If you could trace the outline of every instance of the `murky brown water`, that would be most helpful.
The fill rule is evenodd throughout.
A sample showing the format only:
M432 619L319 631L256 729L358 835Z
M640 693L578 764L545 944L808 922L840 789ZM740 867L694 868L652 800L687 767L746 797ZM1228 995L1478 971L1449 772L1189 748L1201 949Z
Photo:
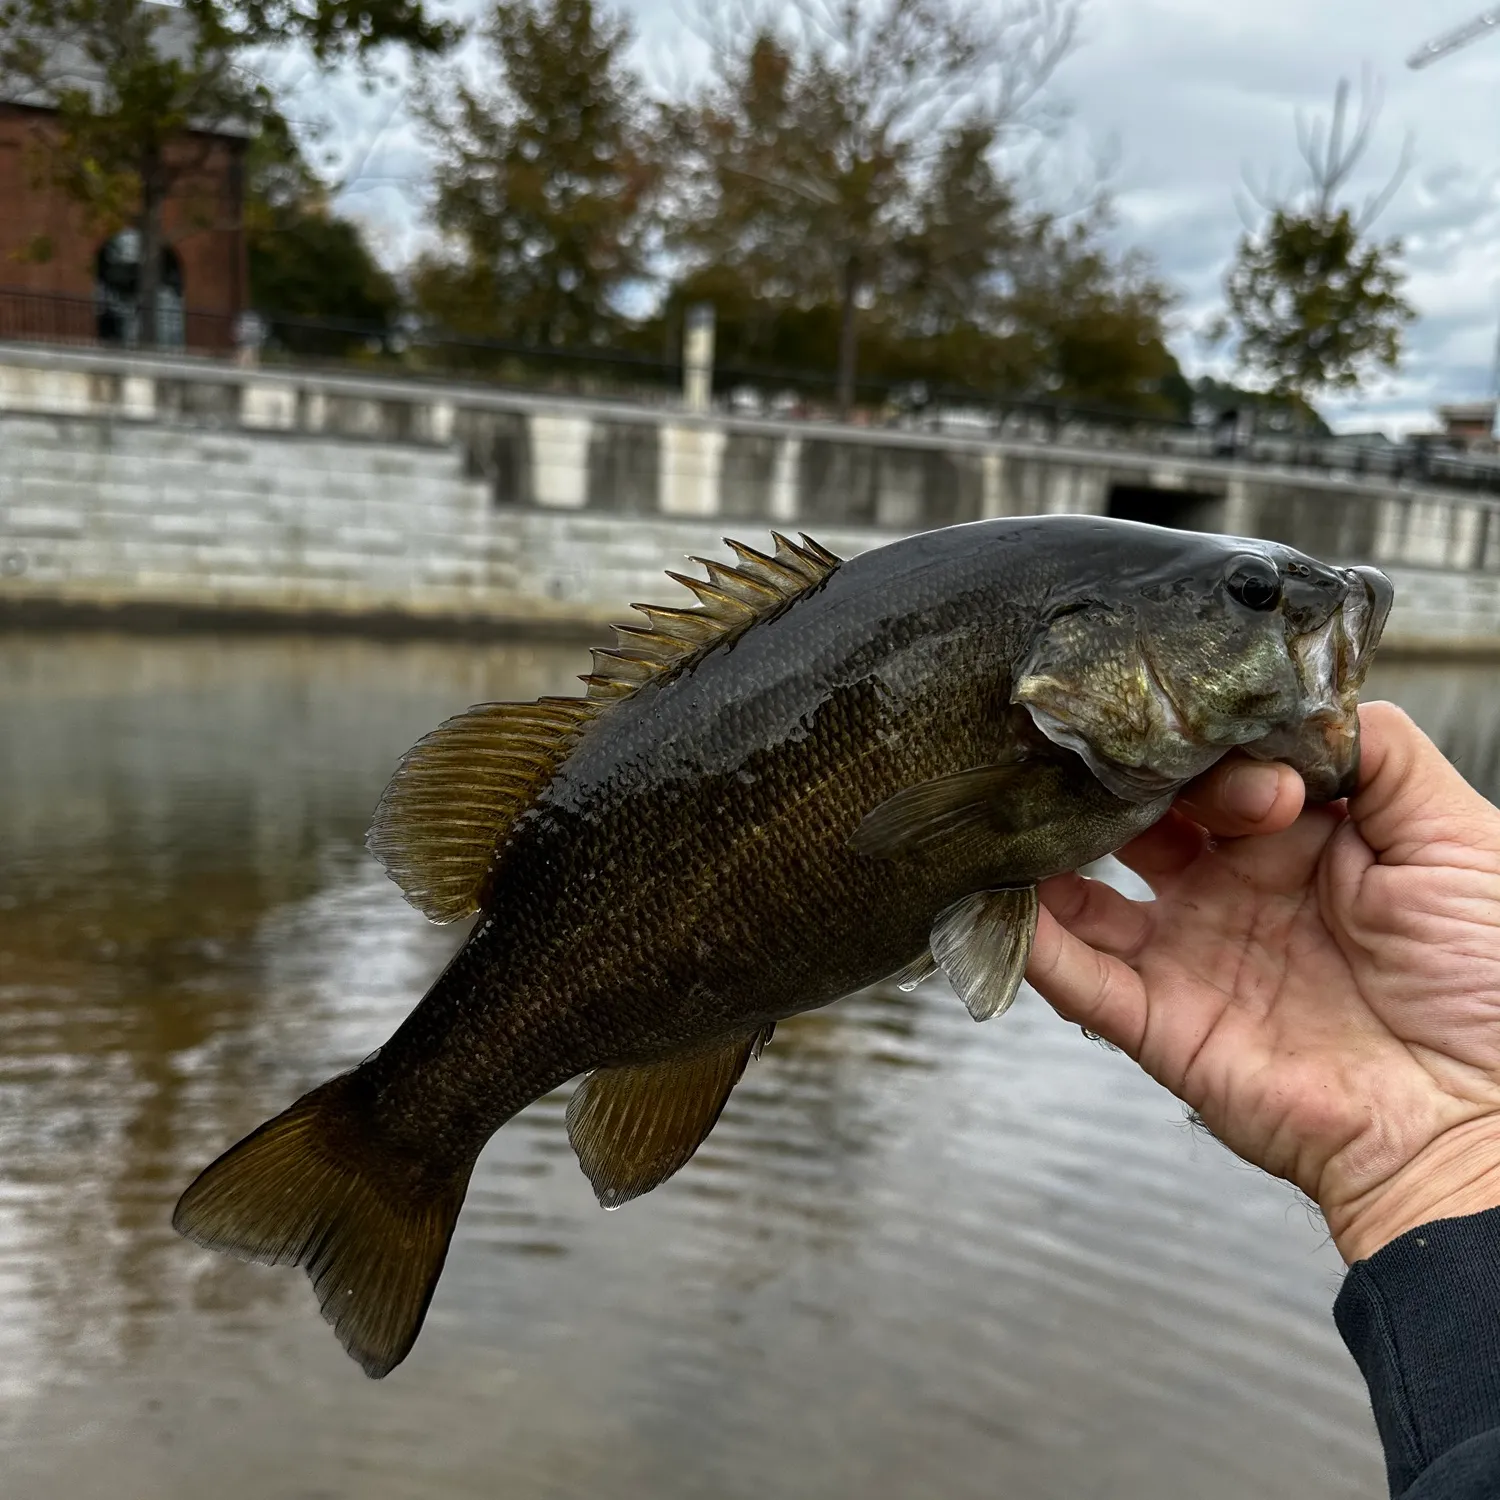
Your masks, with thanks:
M303 1276L215 1259L172 1235L170 1204L199 1165L271 1111L380 1043L454 945L404 904L361 849L367 817L396 756L423 731L473 700L567 690L576 650L284 641L0 636L0 1493L9 1499L440 1500L459 1497L1086 1497L1353 1497L1383 1493L1365 1395L1328 1317L1341 1268L1320 1227L1291 1195L1188 1130L1171 1098L1027 996L1003 1022L976 1028L943 984L867 995L782 1026L692 1167L621 1214L600 1214L565 1142L562 1094L543 1100L501 1132L482 1160L425 1333L408 1364L377 1386L347 1360L320 1319ZM1383 678L1493 796L1500 781L1500 722L1491 669L1406 669Z

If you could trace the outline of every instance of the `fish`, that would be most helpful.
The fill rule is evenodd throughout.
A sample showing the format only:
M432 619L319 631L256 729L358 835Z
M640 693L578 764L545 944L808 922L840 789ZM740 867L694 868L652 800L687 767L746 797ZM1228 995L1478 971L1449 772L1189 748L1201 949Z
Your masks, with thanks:
M465 941L394 1035L360 1065L310 1091L203 1169L176 1204L174 1227L200 1245L255 1261L302 1265L345 1351L377 1379L410 1352L435 1290L476 1159L491 1135L528 1104L575 1078L565 1128L601 1205L613 1210L665 1182L690 1160L779 1022L889 978L908 987L941 969L976 1021L1004 1014L1020 986L1038 919L1037 882L1114 852L1163 816L1182 787L1232 750L1291 763L1317 802L1349 795L1358 771L1358 696L1394 596L1376 568L1330 566L1283 545L1083 515L992 519L910 536L844 560L813 540L775 535L769 552L729 540L734 563L696 558L704 576L670 573L697 602L634 606L642 618L594 653L584 695L477 705L442 724L403 757L377 807L367 845L413 905L436 923L476 919Z

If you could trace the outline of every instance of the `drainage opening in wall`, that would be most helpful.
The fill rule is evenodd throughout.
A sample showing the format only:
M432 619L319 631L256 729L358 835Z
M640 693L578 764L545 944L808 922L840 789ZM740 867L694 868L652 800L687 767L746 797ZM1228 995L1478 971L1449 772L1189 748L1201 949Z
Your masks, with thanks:
M1215 523L1222 512L1224 497L1202 492L1114 484L1110 487L1106 514L1113 517L1179 529L1208 531L1217 529Z

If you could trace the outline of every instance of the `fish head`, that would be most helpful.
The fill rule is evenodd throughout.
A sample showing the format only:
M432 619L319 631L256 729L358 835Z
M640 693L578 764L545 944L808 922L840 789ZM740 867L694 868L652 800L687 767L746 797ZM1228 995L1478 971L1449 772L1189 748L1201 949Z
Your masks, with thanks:
M1169 794L1237 746L1260 758L1286 761L1303 776L1310 800L1325 801L1350 793L1358 770L1358 696L1394 597L1392 585L1376 568L1335 568L1275 542L1171 532L1138 538L1133 527L1105 575L1055 590L1036 637L1012 674L1012 701L1024 706L1043 735L1080 755L1111 792L1140 803Z

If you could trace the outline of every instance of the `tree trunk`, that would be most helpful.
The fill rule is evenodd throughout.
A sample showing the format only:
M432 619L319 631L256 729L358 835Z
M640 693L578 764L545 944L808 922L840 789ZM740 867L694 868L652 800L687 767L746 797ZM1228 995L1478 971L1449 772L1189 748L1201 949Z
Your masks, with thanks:
M158 315L162 250L162 186L159 160L155 152L147 153L141 169L141 199L138 223L139 257L137 272L137 343L141 348L152 349L158 341Z
M857 357L857 300L860 282L858 258L851 254L845 263L841 293L841 310L836 397L839 416L847 420L854 406Z

